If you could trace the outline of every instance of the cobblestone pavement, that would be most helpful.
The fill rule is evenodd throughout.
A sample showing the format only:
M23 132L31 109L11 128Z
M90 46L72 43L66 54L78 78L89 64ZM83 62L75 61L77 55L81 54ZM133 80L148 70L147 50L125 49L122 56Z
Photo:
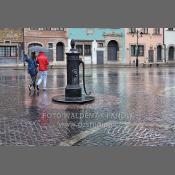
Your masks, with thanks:
M95 98L95 102L82 105L66 105L53 103L51 99L55 96L64 94L64 89L66 85L66 69L61 69L49 70L48 77L48 87L46 92L41 89L40 93L29 93L27 86L30 80L27 71L22 70L4 69L0 69L0 145L19 145L24 146L47 145L102 146L127 145L132 146L175 146L175 68L139 68L138 70L134 68L88 68L86 71L86 83L88 91L92 91ZM82 74L80 80L82 83Z

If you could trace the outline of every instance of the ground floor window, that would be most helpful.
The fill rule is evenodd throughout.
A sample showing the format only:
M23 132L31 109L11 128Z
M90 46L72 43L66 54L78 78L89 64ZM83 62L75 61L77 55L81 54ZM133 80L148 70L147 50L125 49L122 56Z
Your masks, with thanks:
M175 50L173 46L171 46L170 48L169 46L168 56L169 60L174 60L174 54Z
M16 57L17 55L17 46L0 46L0 56L3 57Z
M91 45L84 45L84 55L87 56L91 56Z
M87 43L88 44L84 43L80 44L82 43L78 43L76 46L77 51L79 52L81 56L91 56L92 54L92 45Z
M158 46L157 47L157 60L161 60L162 58L162 46L160 45Z
M83 45L76 45L76 47L77 51L81 54L79 55L83 55Z
M131 56L137 56L137 45L131 45ZM144 45L138 45L138 56L144 56Z

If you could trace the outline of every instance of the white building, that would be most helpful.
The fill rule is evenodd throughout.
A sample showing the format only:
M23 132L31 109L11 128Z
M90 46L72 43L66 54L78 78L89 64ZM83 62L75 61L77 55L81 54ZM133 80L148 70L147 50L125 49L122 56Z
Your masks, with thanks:
M165 37L166 53L166 58L167 62L171 62L175 61L175 28L165 28Z
M97 54L103 54L105 52L104 41L99 42L95 40L89 41L85 41L81 40L83 41L76 41L76 47L78 51L79 53L80 51L80 58L82 58L84 60L85 64L97 64ZM71 46L70 44L71 40L72 39L68 39L68 50L70 50ZM104 64L104 62L101 62L101 64Z

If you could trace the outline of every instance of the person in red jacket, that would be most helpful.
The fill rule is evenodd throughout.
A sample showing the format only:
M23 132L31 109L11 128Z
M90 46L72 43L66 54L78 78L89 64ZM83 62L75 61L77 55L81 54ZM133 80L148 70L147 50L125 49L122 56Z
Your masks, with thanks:
M39 75L40 77L37 83L37 90L39 90L39 86L43 80L43 90L46 90L47 78L47 74L49 62L47 56L43 53L45 52L40 52L37 58L37 62L39 65Z

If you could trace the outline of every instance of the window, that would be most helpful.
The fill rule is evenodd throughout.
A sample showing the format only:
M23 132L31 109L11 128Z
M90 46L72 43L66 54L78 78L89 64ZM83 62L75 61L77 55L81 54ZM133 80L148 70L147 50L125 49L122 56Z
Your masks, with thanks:
M4 56L5 54L5 47L1 47L0 45L0 56Z
M144 46L143 45L139 45L138 48L138 55L140 56L144 56Z
M173 46L170 46L168 52L168 56L169 60L174 60L174 52L175 50Z
M148 28L143 28L143 34L148 34Z
M160 28L155 28L154 30L154 34L160 34Z
M17 56L17 50L16 46L11 46L11 55L9 55L13 57Z
M8 57L10 57L10 46L6 46L5 52L5 56Z
M84 45L84 55L86 56L90 56L91 54L91 45Z
M56 31L64 31L64 28L55 28Z
M168 28L168 31L173 31L174 28Z
M136 28L129 28L129 33L136 33Z
M103 43L98 43L98 48L103 48Z
M138 45L138 56L144 56L144 46L142 45ZM135 45L131 45L131 56L136 56L137 50L137 46Z
M131 45L131 56L136 56L136 45Z
M53 43L48 43L48 48L51 49L53 48Z
M17 55L17 47L15 46L0 46L0 56L5 57L16 57Z
M83 55L83 45L76 45L76 47L77 51L81 54L79 55Z

